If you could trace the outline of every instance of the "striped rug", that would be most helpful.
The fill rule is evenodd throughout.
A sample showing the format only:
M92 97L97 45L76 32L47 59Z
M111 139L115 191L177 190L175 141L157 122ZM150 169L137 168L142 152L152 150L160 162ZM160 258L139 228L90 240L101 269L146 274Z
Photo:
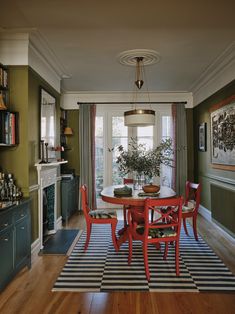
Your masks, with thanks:
M120 290L134 291L185 292L216 291L235 291L235 277L218 257L199 235L199 242L194 239L191 226L188 226L190 237L186 236L182 227L180 247L180 275L178 278L175 273L174 249L170 246L167 260L163 261L163 253L164 249L158 250L153 246L149 246L148 250L149 254L149 264L151 277L150 282L146 281L141 243L142 242L134 241L133 246L133 255L132 264L128 267L128 242L122 245L119 252L115 252L111 239L110 225L94 225L89 246L86 252L83 250L86 237L85 231L72 251L72 252L67 262L55 283L52 291L61 291L100 292ZM120 221L117 230L123 225Z

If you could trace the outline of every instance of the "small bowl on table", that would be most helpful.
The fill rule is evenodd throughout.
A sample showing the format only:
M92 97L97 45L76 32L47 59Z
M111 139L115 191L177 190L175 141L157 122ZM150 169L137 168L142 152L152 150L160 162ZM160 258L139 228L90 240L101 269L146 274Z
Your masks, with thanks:
M147 185L144 185L142 188L145 193L156 193L160 190L160 186L151 184Z

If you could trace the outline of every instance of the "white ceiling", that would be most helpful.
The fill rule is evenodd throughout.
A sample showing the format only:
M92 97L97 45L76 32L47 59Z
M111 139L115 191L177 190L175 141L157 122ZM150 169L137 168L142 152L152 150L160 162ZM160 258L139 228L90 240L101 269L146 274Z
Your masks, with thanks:
M62 85L64 91L89 91L93 92L110 91L129 91L133 89L134 73L134 68L122 65L117 61L117 55L124 50L137 49L152 49L157 51L161 57L160 63L146 67L149 91L191 91L199 79L223 52L235 42L235 1L199 0L190 1L178 0L141 0L121 0L117 1L107 0L42 0L38 1L28 0L0 0L1 16L0 29L35 29L59 62L65 74L71 77L63 80Z

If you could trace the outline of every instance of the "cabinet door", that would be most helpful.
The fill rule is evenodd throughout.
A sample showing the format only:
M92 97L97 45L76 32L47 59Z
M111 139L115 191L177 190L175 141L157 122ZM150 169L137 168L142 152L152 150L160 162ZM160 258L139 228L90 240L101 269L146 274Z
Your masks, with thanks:
M16 267L26 258L30 255L30 246L29 239L30 241L29 232L29 226L28 219L26 218L17 223L16 226L16 236L15 259L15 267Z
M9 276L11 276L12 273L14 268L13 247L13 226L6 231L1 233L0 236L0 256L1 254L0 263L0 288L2 288L3 287L5 282L7 281Z

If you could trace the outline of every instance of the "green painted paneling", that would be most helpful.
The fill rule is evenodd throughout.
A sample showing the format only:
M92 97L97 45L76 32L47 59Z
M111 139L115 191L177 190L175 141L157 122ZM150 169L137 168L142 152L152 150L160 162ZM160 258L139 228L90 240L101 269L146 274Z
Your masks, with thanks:
M210 189L211 180L210 175L222 178L226 178L231 180L235 182L235 171L228 171L217 169L212 168L211 161L211 148L210 141L211 143L210 130L210 108L214 105L230 96L235 93L235 80L229 84L204 101L193 109L194 121L194 138L195 146L194 151L195 171L195 175L196 181L202 182L202 191L201 204L208 209L211 210ZM197 148L198 144L198 125L203 122L207 123L207 152L199 152ZM226 207L226 199L224 205Z

